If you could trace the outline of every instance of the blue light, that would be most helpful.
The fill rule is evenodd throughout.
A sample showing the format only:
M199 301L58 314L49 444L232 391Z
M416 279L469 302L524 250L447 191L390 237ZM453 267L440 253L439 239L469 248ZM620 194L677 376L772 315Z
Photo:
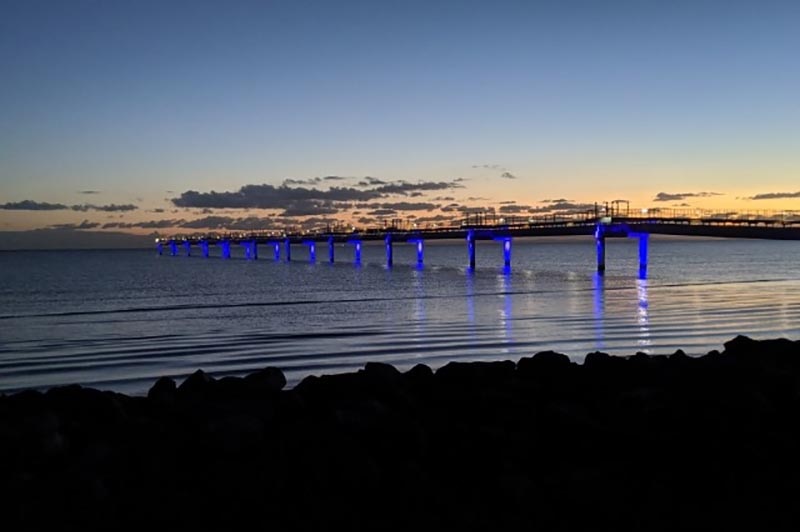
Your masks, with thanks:
M466 240L467 238L468 255L469 269L474 271L476 264L476 255L475 234L474 230L471 229L467 231Z
M157 252L159 256L163 255L163 244L160 242L158 242L156 248L157 246Z
M310 242L309 247L309 262L313 263L316 262L316 247L315 242Z
M596 244L597 264L597 271L602 274L605 270L605 232L601 225L597 223L595 233Z
M285 253L287 262L291 261L291 242L290 238L286 238L284 241Z
M393 250L392 235L387 233L384 240L385 241L386 263L387 267L393 267Z
M645 233L639 234L639 275L640 279L646 279L647 274L648 256L648 248L649 234Z
M329 261L331 264L334 263L335 254L334 239L333 237L329 237L328 240L328 251Z
M174 240L170 240L170 250L171 256L177 256L178 253L177 248L177 244Z
M504 239L503 243L504 263L504 267L510 270L511 264L511 237Z
M229 259L231 256L230 245L230 241L226 240L221 240L218 244L221 248L222 258L225 259Z
M597 272L592 276L594 299L594 308L595 328L596 348L599 350L605 348L604 329L604 278L601 272Z
M362 244L361 240L356 239L352 239L347 241L354 245L354 264L360 265L361 261L361 256Z
M275 241L274 246L274 260L276 261L280 261L280 243Z
M200 240L200 245L204 259L209 257L209 244L207 240Z
M424 241L421 239L419 239L416 244L417 254L417 266L422 268L424 261Z

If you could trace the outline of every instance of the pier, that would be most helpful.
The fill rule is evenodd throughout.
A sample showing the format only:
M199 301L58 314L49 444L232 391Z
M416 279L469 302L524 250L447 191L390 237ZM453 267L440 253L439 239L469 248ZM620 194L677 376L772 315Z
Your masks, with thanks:
M186 256L191 256L193 249L198 248L204 257L209 257L209 246L220 246L222 259L231 258L231 244L244 247L244 258L252 260L258 259L258 246L271 247L274 251L274 260L292 261L292 245L302 245L308 247L308 260L313 263L317 261L317 244L327 245L329 263L335 263L335 244L348 243L352 248L353 263L360 264L363 241L384 241L386 267L394 266L394 245L414 245L416 252L416 267L423 268L425 261L425 242L432 240L461 240L465 242L465 262L470 270L476 269L478 241L494 242L502 256L505 270L510 271L513 239L523 237L583 236L593 237L596 250L596 270L601 274L607 269L606 238L632 238L638 240L640 276L647 276L649 237L654 234L694 237L750 238L784 240L800 240L800 219L790 219L765 212L759 215L728 213L723 215L691 214L643 209L642 210L597 209L593 212L577 215L518 220L514 217L498 220L474 215L465 217L459 225L420 229L404 229L395 227L337 232L263 234L257 233L160 238L155 241L159 256L168 248L172 256L180 255L180 247Z

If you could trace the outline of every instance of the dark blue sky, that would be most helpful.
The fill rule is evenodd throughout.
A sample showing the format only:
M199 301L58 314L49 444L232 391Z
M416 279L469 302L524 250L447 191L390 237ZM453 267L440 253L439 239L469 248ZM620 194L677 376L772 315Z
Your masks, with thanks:
M146 205L161 205L167 190L237 190L241 185L326 175L365 176L405 180L467 178L475 194L498 201L496 173L476 166L494 164L511 170L519 179L503 181L509 196L531 202L560 195L587 201L606 193L642 201L663 190L717 190L733 201L737 196L792 190L800 167L800 2L675 1L431 2L148 2L3 0L0 21L0 175L5 201L36 200L68 203L77 189L101 189L108 201L127 202L141 197Z

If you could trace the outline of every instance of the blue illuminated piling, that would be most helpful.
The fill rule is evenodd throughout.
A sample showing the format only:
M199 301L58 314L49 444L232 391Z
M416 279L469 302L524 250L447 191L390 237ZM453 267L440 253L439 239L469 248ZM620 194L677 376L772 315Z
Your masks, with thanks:
M474 271L476 264L476 249L475 234L474 230L469 229L467 232L466 238L467 242L468 257L469 263L469 268Z
M163 255L163 245L161 242L157 242L156 249L157 247L157 252L159 256Z
M639 275L640 279L645 279L647 275L648 259L648 255L649 233L639 233L637 234L639 241Z
M257 240L253 240L249 241L244 241L240 243L245 248L245 258L249 260L255 260L258 258L257 249Z
M387 234L384 239L385 243L386 263L387 267L393 267L393 243L391 234Z
M512 240L510 236L502 239L503 250L504 262L504 267L509 270L511 266L511 244Z
M408 239L408 242L416 244L417 260L417 268L422 268L424 264L424 240L421 238Z
M187 240L185 240L184 243L185 253L187 257L191 256L191 242Z
M315 263L316 261L316 243L313 241L304 241L304 245L305 244L308 246L309 254L309 262L311 263Z
M597 269L598 273L603 273L605 270L605 232L601 225L597 224L595 232L596 245L597 261Z
M354 242L353 240L354 246L354 262L355 264L359 264L361 263L361 259L362 243L360 240L355 240Z
M169 245L170 243L170 252L171 256L177 256L178 252L178 249L177 244L174 240L170 240Z
M280 243L275 241L274 246L274 260L279 262L280 258Z
M329 237L327 243L328 241L328 253L329 263L333 264L334 263L335 253L334 238L333 237Z
M224 259L231 259L230 241L226 240L219 241L219 245L221 249L221 257Z
M208 258L209 256L209 244L207 240L201 240L199 244L201 248L203 257Z
M287 262L291 261L291 240L287 237L284 241L285 252L286 260Z

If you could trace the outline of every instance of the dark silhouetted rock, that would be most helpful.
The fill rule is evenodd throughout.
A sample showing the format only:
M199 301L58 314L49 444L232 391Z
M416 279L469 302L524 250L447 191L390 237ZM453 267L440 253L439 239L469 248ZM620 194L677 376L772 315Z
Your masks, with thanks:
M179 394L185 397L189 397L196 398L205 397L213 391L216 382L214 378L201 370L198 370L185 379L178 388Z
M551 351L543 351L535 354L533 357L520 359L517 364L517 368L520 375L528 377L561 375L570 369L571 363L570 358L563 354Z
M161 403L169 403L174 401L177 393L177 387L175 381L168 377L160 377L149 390L147 395L148 399Z
M272 392L276 393L280 391L285 387L287 382L284 374L280 369L273 367L267 367L263 369L247 375L243 378L248 385L253 386L268 392Z
M410 530L421 528L448 530L651 530L718 529L793 530L797 522L796 486L800 485L800 435L794 422L800 415L800 369L798 343L783 339L759 341L740 336L718 351L693 359L680 350L669 356L639 353L629 358L590 352L581 366L552 351L518 361L449 363L435 371L421 364L402 374L389 364L369 363L359 372L307 377L288 391L282 371L270 367L243 377L213 378L198 370L177 387L170 378L160 378L143 398L72 386L0 396L0 500L4 501L3 528L10 530L131 528L244 529L266 521L276 530Z

